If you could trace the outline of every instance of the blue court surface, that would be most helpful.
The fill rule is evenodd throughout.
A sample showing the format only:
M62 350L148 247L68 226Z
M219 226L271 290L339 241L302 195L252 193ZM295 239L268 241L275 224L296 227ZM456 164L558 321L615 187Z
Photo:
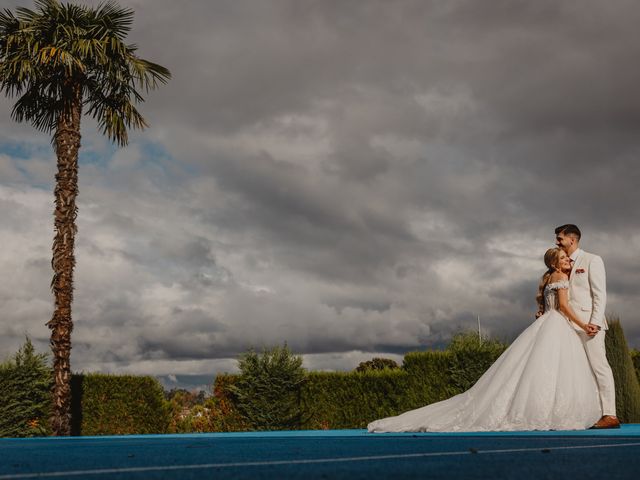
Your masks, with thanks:
M622 426L619 430L584 431L530 432L370 434L362 430L219 433L203 434L14 439L0 439L0 480L40 478L99 479L338 479L416 478L433 479L552 479L573 478L625 479L640 478L640 424Z

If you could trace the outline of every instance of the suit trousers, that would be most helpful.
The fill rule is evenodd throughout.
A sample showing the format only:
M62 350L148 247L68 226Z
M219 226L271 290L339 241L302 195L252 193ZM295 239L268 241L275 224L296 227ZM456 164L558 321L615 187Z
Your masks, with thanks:
M615 385L612 371L606 357L605 339L606 331L601 329L593 338L581 332L580 337L583 342L587 356L596 379L598 386L603 415L616 415L615 391Z

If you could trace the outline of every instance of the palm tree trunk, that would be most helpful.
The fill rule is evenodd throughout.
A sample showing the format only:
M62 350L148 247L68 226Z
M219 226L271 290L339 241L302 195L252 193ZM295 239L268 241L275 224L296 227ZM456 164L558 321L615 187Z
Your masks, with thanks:
M71 87L72 100L69 111L59 117L54 140L54 145L57 157L58 173L56 174L54 223L55 231L53 246L52 266L54 273L51 285L55 300L55 308L52 318L47 324L51 330L50 342L53 354L53 408L51 421L53 434L59 436L68 436L71 432L71 370L70 366L71 334L73 327L71 311L73 296L73 273L75 264L74 249L75 235L77 231L76 220L77 215L76 198L78 191L78 154L80 146L81 89Z

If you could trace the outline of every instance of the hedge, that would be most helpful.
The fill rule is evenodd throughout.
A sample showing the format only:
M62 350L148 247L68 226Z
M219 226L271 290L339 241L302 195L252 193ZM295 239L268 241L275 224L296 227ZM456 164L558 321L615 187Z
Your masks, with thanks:
M454 365L454 356L452 352L448 351L422 351L420 352L410 352L405 355L403 362L402 369L408 373L412 379L413 394L415 398L416 405L410 408L415 408L449 398L454 395L461 392L451 377L451 373Z
M406 410L414 403L410 394L410 375L402 369L389 370L371 371L361 373L351 372L309 372L301 391L300 403L303 413L303 420L297 428L304 429L323 429L362 428L372 419ZM226 422L222 431L236 431L253 430L253 426L239 414L232 386L237 383L239 375L224 374L216 377L214 385L214 394L225 413Z
M315 372L309 373L301 395L301 404L304 412L304 422L299 426L303 429L330 429L363 428L373 419L403 411L407 409L410 391L410 377L404 370L389 370L358 372Z
M164 399L163 388L155 378L146 376L116 375L91 373L93 374L77 374L72 377L72 435L110 435L166 433L169 422L169 408Z

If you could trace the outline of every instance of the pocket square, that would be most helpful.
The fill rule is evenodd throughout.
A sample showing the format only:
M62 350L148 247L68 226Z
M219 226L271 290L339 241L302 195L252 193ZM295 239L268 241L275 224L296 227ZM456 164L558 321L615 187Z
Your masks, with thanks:
M577 273L585 273L585 269L581 268L579 269L578 269L574 272Z

